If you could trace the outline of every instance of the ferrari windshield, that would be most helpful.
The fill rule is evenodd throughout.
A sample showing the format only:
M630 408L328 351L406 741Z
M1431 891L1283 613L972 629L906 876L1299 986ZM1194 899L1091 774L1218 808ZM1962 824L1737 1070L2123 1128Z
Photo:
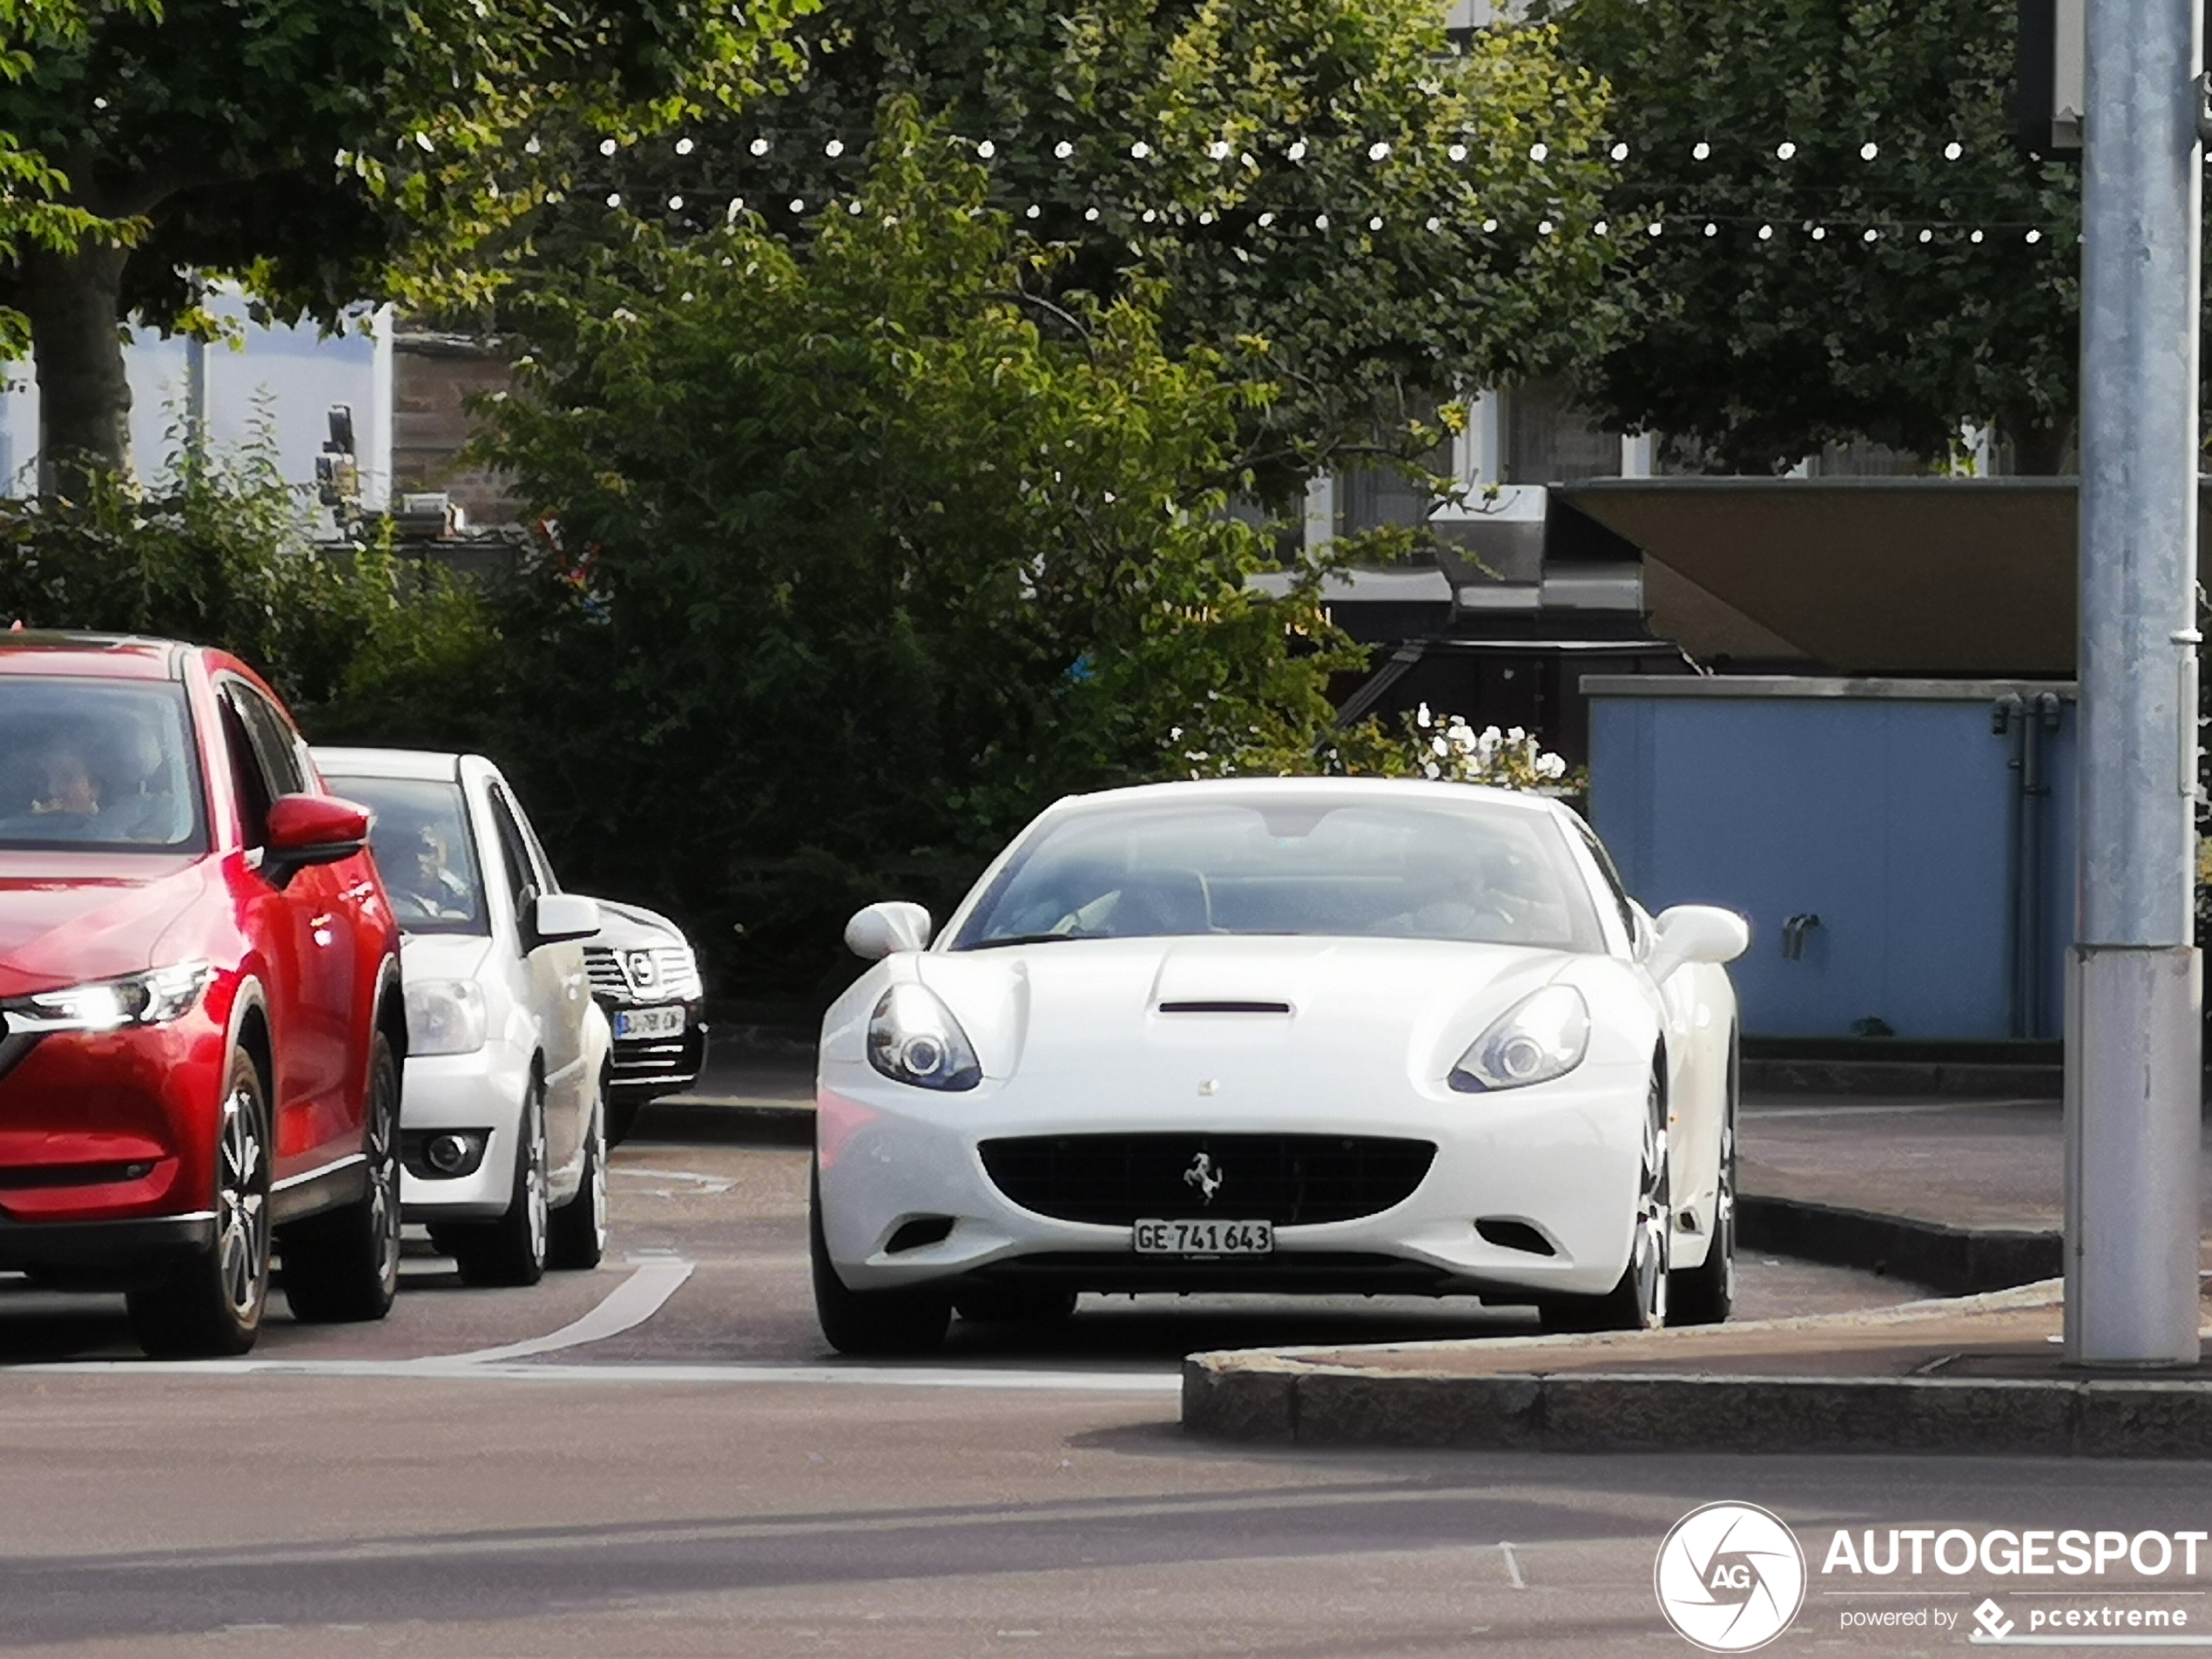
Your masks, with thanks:
M1069 939L1215 934L1378 936L1516 945L1589 952L1604 948L1595 906L1557 826L1545 814L1475 799L1431 807L1393 800L1285 792L1261 799L1153 803L1073 814L1034 836L995 880L952 945L956 950Z
M0 849L187 852L205 850L198 775L182 685L44 677L0 678Z

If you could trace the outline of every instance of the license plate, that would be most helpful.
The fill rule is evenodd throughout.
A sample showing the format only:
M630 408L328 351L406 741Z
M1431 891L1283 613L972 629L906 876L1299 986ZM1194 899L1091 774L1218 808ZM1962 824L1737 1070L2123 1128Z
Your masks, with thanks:
M1273 1248L1272 1224L1265 1220L1191 1220L1139 1219L1134 1224L1134 1247L1136 1253L1181 1256L1235 1256L1271 1254Z
M685 1028L687 1012L681 1007L619 1010L614 1022L614 1036L618 1040L664 1038L682 1035Z

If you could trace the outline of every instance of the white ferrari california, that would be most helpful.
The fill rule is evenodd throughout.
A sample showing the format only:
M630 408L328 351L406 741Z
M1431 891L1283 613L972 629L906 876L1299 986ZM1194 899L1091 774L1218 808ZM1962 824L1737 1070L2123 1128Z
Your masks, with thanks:
M1725 968L1750 941L1741 916L1700 905L1645 915L1584 820L1555 800L1459 784L1362 779L1266 779L1150 785L1060 800L994 861L933 943L927 912L907 902L872 905L847 925L847 946L875 962L826 1013L820 1042L812 1247L817 1317L831 1345L851 1354L927 1352L963 1318L1064 1318L1081 1291L1399 1292L1534 1305L1554 1327L1629 1328L1725 1319L1732 1302L1737 1004Z

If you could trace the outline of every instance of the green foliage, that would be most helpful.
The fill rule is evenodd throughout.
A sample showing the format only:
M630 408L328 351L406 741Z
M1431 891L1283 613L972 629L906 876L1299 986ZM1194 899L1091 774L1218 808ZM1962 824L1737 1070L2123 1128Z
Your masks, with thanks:
M441 571L412 565L382 546L335 549L314 543L298 494L283 482L269 451L253 448L236 459L211 465L172 464L175 483L163 495L147 495L125 479L100 478L84 503L0 502L0 624L177 637L228 648L261 671L313 730L318 711L367 702L404 718L409 684L426 673L449 685L492 657L498 646L493 616L482 600Z
M559 843L593 849L583 880L607 891L658 894L702 928L742 982L806 991L839 971L838 927L857 903L902 893L942 907L1027 816L1062 792L1177 772L1184 751L1307 750L1327 725L1326 674L1356 659L1322 616L1311 570L1274 600L1246 586L1271 550L1259 529L1229 515L1239 415L1265 395L1210 349L1165 350L1151 287L1132 284L1115 300L1034 299L1053 266L988 206L988 174L901 107L888 112L857 204L797 251L754 218L683 239L647 230L528 295L519 394L495 405L489 455L556 517L561 549L592 597L586 612L547 613L546 644L524 651L529 727L502 737Z
M813 0L759 0L738 8L709 0L604 0L577 6L542 0L181 0L81 8L17 3L1 24L0 78L0 183L17 186L0 210L0 253L28 237L62 251L88 238L134 244L118 305L158 327L202 329L192 273L241 277L269 314L339 324L349 306L370 297L480 298L486 284L476 259L541 198L548 181L514 172L539 124L563 121L644 130L759 89L792 17ZM27 284L57 278L20 263L0 280L0 303L37 312Z
M1437 442L1436 404L1469 386L1545 371L1597 349L1605 334L1601 283L1613 249L1604 239L1546 233L1593 220L1608 172L1596 145L1603 105L1595 79L1566 62L1548 30L1492 30L1454 49L1432 0L1031 0L981 7L960 0L830 1L799 26L808 62L789 91L684 131L686 151L659 142L576 155L574 198L534 229L538 255L556 266L634 233L640 220L672 238L711 233L735 195L794 238L846 206L868 164L868 137L886 95L909 96L968 140L987 172L988 202L1066 255L1041 274L1055 300L1116 296L1124 284L1163 279L1160 329L1170 352L1202 346L1272 396L1242 411L1243 440L1266 500L1287 500L1316 467L1376 452L1410 461Z
M1961 419L1995 422L2019 446L2023 470L2053 470L2074 404L2077 349L2079 183L2074 168L2020 152L2011 132L2018 15L2012 0L1575 0L1555 6L1568 51L1610 82L1613 132L1631 146L1607 205L1615 224L1633 230L1661 219L1663 235L1629 234L1637 256L1619 292L1629 323L1582 377L1585 396L1613 424L1667 435L1694 461L1719 469L1779 470L1829 441L1864 436L1934 458L1950 454Z

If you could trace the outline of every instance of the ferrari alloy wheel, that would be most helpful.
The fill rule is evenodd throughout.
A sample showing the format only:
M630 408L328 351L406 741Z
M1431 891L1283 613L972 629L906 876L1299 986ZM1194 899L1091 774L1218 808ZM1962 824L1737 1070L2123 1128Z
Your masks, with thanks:
M526 1285L538 1283L546 1267L548 1240L548 1152L545 1122L544 1083L534 1078L518 1119L513 1183L508 1211L494 1222L441 1226L438 1237L449 1244L463 1282L481 1285Z
M1554 1298L1541 1304L1540 1315L1549 1328L1568 1331L1651 1330L1667 1324L1669 1298L1672 1211L1666 1098L1659 1076L1655 1069L1642 1123L1638 1194L1628 1264L1614 1290L1602 1297Z
M953 1305L948 1294L898 1291L855 1291L844 1285L828 1256L820 1215L820 1189L818 1171L811 1187L809 1216L812 1279L818 1320L825 1338L838 1352L860 1358L926 1354L941 1347L949 1325Z
M369 1321L385 1318L396 1297L401 1250L400 1070L388 1040L379 1035L373 1047L363 1153L367 1167L367 1186L361 1197L339 1211L287 1227L280 1238L285 1294L295 1318L309 1323Z
M1672 1276L1669 1323L1677 1325L1722 1324L1731 1315L1736 1291L1735 1262L1738 1170L1737 1126L1739 1090L1737 1061L1732 1043L1726 1097L1723 1105L1712 1231L1705 1261L1696 1267L1676 1272Z
M250 1055L233 1055L214 1149L213 1243L128 1292L127 1310L133 1333L150 1355L158 1358L218 1357L244 1353L253 1345L265 1307L269 1280L271 1168L265 1094L259 1070Z

